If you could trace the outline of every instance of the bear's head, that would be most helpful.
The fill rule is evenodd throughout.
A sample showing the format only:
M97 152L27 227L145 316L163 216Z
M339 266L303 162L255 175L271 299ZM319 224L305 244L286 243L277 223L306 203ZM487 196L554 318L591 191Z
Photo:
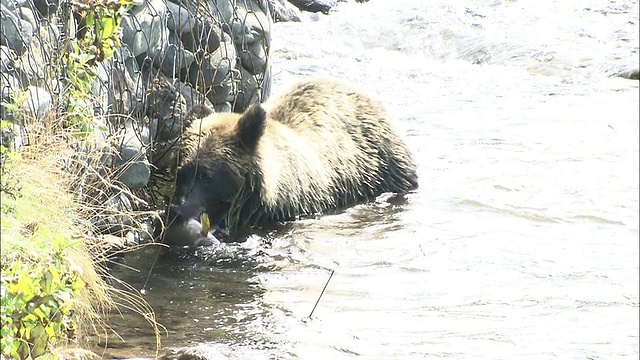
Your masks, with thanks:
M224 227L235 226L235 222L247 201L254 196L260 185L258 162L256 154L259 142L265 130L266 112L260 105L254 105L242 114L226 113L214 113L192 123L185 135L183 158L177 172L175 192L172 199L171 211L174 222L179 226L199 217L203 212L207 213L213 226Z

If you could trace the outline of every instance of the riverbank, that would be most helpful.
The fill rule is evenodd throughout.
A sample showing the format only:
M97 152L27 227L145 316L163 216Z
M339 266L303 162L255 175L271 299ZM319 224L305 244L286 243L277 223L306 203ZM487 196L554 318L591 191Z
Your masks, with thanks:
M106 328L104 315L118 303L131 304L148 317L153 328L153 313L140 296L134 293L115 289L106 268L106 242L97 240L87 216L90 212L77 191L77 184L85 175L87 163L80 162L74 149L79 143L65 133L39 132L31 128L33 144L12 151L2 146L1 232L2 358L34 358L40 356L55 358L100 358L96 354L84 349L89 347L89 338L101 341L115 335ZM101 184L83 184L99 188Z

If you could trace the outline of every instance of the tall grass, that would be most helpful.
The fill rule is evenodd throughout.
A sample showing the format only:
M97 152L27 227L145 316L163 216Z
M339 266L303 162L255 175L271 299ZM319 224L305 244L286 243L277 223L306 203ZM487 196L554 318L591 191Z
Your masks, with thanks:
M101 337L108 337L111 333L102 318L114 307L124 307L138 311L147 319L156 332L156 341L159 349L159 334L152 309L135 290L124 286L125 290L117 289L109 284L118 281L110 276L105 266L108 261L106 243L98 237L92 227L90 217L96 214L96 204L86 194L107 194L112 186L105 176L91 176L105 171L96 168L101 152L87 152L87 139L79 140L67 132L52 117L29 127L29 145L3 154L3 174L10 174L9 179L3 182L1 197L2 211L0 228L2 307L2 355L8 358L33 358L39 356L59 358L91 358L99 356L82 348L89 334L97 334ZM78 189L92 189L88 193Z

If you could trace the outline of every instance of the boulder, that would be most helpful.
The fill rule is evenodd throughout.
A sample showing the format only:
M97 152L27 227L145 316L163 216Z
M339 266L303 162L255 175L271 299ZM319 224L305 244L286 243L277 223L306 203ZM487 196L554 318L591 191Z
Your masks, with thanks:
M153 59L158 55L162 53L168 44L169 31L167 27L167 6L165 1L161 0L146 0L143 4L138 6L134 6L122 20L121 24L122 30L122 42L129 46L134 56L138 57L142 55Z
M21 19L12 11L3 5L0 5L0 15L2 19L2 31L0 31L0 45L5 45L14 51L19 56L26 52L32 39L34 28L29 22Z

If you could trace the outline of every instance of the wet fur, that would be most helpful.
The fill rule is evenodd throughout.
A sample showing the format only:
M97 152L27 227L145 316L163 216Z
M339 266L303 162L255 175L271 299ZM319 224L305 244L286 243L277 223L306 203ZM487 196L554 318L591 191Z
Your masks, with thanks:
M262 105L254 105L242 114L225 113L213 114L192 122L184 140L182 165L179 170L174 201L185 220L197 216L199 211L207 211L214 222L224 224L232 234L249 226L262 226L269 222L293 219L301 215L321 213L327 210L351 205L386 192L404 193L418 187L415 164L403 140L392 127L384 110L379 103L344 83L327 79L313 79L297 84L279 98Z

